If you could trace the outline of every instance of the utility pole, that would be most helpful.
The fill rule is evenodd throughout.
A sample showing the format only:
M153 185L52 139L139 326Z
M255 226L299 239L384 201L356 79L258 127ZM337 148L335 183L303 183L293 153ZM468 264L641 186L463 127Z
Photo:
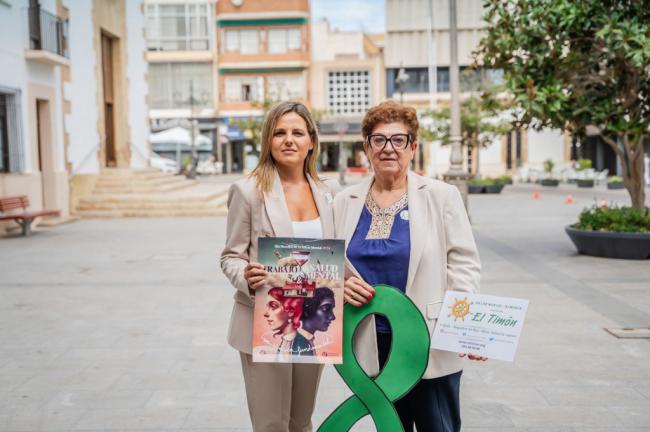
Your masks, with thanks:
M451 114L450 137L451 144L450 167L444 177L445 181L458 187L462 195L465 206L467 209L468 179L469 175L464 169L461 142L461 118L460 105L459 82L458 48L456 0L449 0L450 32L450 83L451 103L450 108Z
M195 117L195 103L193 87L193 80L190 81L190 134L191 164L190 169L185 176L189 179L195 179L197 174L196 169L197 169L198 159L196 147L196 137L198 125L198 121Z
M434 110L436 107L437 79L437 46L433 36L435 31L434 20L434 16L433 12L434 8L433 4L434 0L427 0L429 11L429 15L427 20L428 44L428 50L429 54L428 59L428 71L429 93L429 106L430 110Z

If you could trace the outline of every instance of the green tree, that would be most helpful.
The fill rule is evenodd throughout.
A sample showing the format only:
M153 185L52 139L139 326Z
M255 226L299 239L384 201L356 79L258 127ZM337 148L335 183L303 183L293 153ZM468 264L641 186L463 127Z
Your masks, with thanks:
M476 154L476 165L474 175L479 175L480 149L489 146L497 136L502 135L512 130L512 125L509 119L508 112L511 104L508 98L503 95L503 88L488 82L479 84L476 74L472 71L464 71L462 77L467 89L477 90L461 102L461 145L465 148L471 149L472 154ZM423 129L421 135L426 141L439 141L444 145L450 144L450 107L447 106L423 113L423 118L429 118L433 121L430 126Z
M252 116L236 119L235 126L243 132L248 134L247 140L248 139L252 140L253 150L254 153L259 153L261 142L262 128L264 120L268 112L277 102L266 98L263 102L257 102L253 103L253 106L262 110L261 116Z
M488 29L477 53L481 62L489 67L503 69L507 88L513 95L520 121L536 129L549 127L558 128L583 138L588 127L595 128L602 138L616 153L621 163L625 186L630 195L633 207L643 209L645 201L643 140L649 134L650 118L650 7L647 0L484 0Z

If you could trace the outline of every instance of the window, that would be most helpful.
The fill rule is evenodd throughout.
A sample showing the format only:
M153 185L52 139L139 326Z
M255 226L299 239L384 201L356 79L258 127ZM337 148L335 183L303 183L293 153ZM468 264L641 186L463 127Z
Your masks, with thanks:
M459 77L460 89L464 92L477 90L480 84L485 80L489 79L497 83L502 82L502 71L496 70L475 69L465 66L461 66ZM405 68L408 79L403 85L403 93L429 93L428 68L422 68ZM448 66L437 67L437 81L436 92L441 93L450 92L450 72ZM401 90L400 84L396 80L399 72L399 68L387 69L387 89L388 97L392 97L395 94L399 94Z
M20 104L21 96L20 91L7 88L0 87L0 173L17 172L23 172L23 167L24 153L21 128L21 113Z
M225 89L225 101L230 102L262 102L263 98L263 77L226 77L224 81Z
M209 19L211 15L211 6L207 3L193 3L191 4L148 4L146 10L147 40L148 49L152 51L203 50L210 50L210 30Z
M211 107L213 95L212 86L212 69L210 64L204 63L150 63L149 68L149 83L152 109L176 109L191 108L192 104L196 107Z
M223 49L226 52L235 52L243 54L257 54L259 51L259 34L257 30L225 30L224 35L225 43Z
M370 80L368 71L337 71L328 73L327 93L328 107L334 114L358 114L365 113L370 105Z
M304 80L302 75L288 75L284 76L269 76L267 80L268 88L268 97L273 101L298 100L304 98Z
M0 94L0 172L9 172L9 149L8 130L7 107L7 98L5 94Z
M287 53L285 52L300 50L302 46L302 34L301 29L297 28L291 29L272 29L268 31L268 52L271 53Z

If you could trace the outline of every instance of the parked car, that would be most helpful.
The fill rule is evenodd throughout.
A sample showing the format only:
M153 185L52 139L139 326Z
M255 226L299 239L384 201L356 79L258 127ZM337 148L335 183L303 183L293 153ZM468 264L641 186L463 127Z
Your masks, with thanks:
M162 157L156 153L152 153L152 157L150 159L150 163L152 168L158 169L166 173L174 173L174 174L178 172L178 167L177 162L171 159Z

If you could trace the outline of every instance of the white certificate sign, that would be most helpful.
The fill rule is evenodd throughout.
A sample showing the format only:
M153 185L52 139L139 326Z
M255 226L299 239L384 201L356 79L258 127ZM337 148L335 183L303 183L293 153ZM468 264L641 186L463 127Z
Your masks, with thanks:
M438 320L431 339L431 348L461 353L481 355L494 359L513 361L524 321L528 305L528 300L452 291L447 291Z

